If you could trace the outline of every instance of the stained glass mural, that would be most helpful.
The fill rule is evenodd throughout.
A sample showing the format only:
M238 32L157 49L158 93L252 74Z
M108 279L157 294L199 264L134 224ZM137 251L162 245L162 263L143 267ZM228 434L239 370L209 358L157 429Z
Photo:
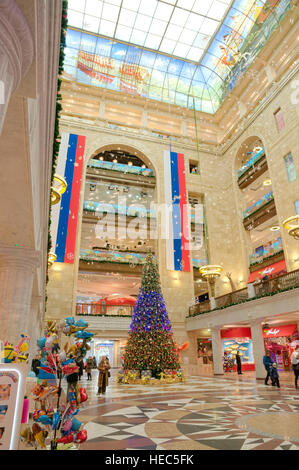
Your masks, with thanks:
M179 0L175 6L170 2L156 0L121 2L117 0L71 0L69 6L69 26L66 39L65 77L86 84L132 94L188 108L195 106L196 110L214 114L252 62L267 40L291 7L291 0L235 0L229 10L227 1L210 0L201 2L191 0L184 5ZM130 28L108 17L109 6L122 17L133 23L129 34L118 27ZM149 45L146 41L137 40L136 23L147 38L161 34L159 45L153 39ZM170 31L177 33L175 44L171 53L178 56L166 55L165 41L175 41ZM114 23L114 29L108 35L108 25L104 34L101 26L103 21ZM196 56L194 49L199 48L203 52ZM153 24L157 26L160 20L160 29L153 29ZM91 21L93 10L95 21ZM224 17L218 17L221 10ZM132 44L127 43L128 37ZM171 17L167 16L171 10ZM153 12L151 17L149 11Z

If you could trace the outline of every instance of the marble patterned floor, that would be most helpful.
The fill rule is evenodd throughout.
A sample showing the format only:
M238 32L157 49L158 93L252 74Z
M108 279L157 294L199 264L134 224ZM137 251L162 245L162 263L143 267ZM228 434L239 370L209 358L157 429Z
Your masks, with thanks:
M97 396L97 372L93 370L93 380L88 382L84 377L80 383L86 387L89 397L86 407L78 415L88 431L88 439L79 449L84 450L143 450L299 450L299 390L295 390L292 385L285 385L280 389L243 377L239 378L189 377L184 384L170 384L158 386L144 385L119 385L112 373L109 386L104 396Z

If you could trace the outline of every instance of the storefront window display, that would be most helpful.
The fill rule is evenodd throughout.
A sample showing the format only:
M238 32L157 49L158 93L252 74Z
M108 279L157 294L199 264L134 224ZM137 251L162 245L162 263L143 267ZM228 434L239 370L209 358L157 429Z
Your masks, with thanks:
M203 364L208 364L213 362L212 343L212 342L211 338L197 338L197 342L198 358L200 358Z
M279 370L283 370L287 371L291 370L291 356L296 347L299 342L299 335L296 324L289 325L277 326L269 328L264 328L263 332L265 344L265 349L270 351L271 358L277 365Z
M225 372L234 371L237 369L236 364L236 360L235 358L238 350L241 358L242 367L242 371L255 370L253 354L252 348L252 344L251 333L250 328L233 328L221 331L223 354L224 370Z

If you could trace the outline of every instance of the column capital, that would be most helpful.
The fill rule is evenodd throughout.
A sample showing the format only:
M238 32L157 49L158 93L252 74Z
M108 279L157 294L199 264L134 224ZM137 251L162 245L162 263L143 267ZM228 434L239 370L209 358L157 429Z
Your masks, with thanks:
M215 326L209 323L208 324L208 328L212 330L210 331L213 332L211 331L216 332L221 330L222 326Z
M259 318L250 320L249 319L250 327L253 326L251 327L256 327L260 326L262 328L263 319Z
M9 60L12 72L13 89L16 89L23 75L24 76L28 70L33 60L34 54L34 46L32 34L27 21L19 7L14 0L1 0L0 5L0 41L1 49L5 51Z
M30 248L12 247L0 245L0 270L4 269L8 267L19 267L24 269L29 268L34 269L40 266L41 256L41 252L35 250Z

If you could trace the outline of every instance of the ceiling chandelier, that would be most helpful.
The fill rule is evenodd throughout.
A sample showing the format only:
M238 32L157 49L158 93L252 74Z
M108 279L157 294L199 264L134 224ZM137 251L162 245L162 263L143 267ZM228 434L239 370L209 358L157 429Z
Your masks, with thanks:
M61 198L63 194L66 190L67 188L67 184L65 180L62 176L55 174L54 177L53 181L53 185L51 187L51 205L54 205L60 202Z

